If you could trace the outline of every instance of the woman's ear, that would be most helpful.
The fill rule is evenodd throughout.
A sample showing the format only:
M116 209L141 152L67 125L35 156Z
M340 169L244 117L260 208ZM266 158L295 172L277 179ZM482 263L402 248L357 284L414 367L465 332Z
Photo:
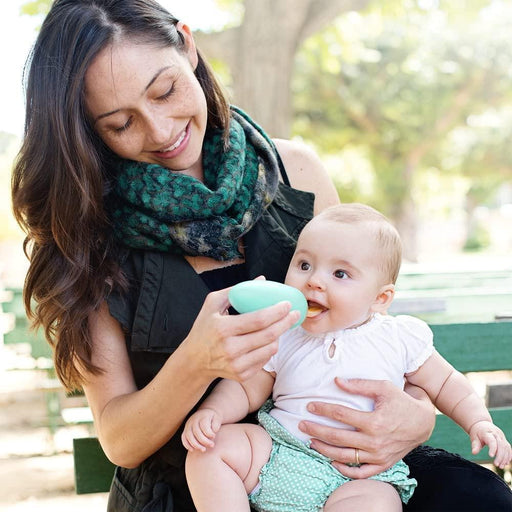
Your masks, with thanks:
M372 312L377 313L386 313L394 298L395 290L394 284L386 284L381 287L372 306Z
M185 52L190 63L195 72L198 62L198 56L196 47L194 39L191 31L189 26L180 21L176 26L177 31L181 34L184 40L185 44Z

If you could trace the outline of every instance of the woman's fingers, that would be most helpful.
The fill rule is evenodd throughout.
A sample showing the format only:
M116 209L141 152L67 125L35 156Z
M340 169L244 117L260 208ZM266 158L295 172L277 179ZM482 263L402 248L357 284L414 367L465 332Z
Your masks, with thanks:
M380 473L388 469L386 466L381 466L373 464L362 464L360 467L354 466L345 465L338 462L332 462L333 465L340 473L349 478L356 479L365 479Z
M298 319L301 314L297 311L290 311L290 305L288 301L260 311L223 319L227 324L229 321L233 333L221 341L224 352L223 356L232 370L238 374L238 378L248 378L247 371L253 373L261 368L277 351L279 337L291 327Z
M371 418L370 417L371 413L354 409L350 407L337 404L322 402L310 402L307 407L308 411L318 416L328 417L346 425L359 429L366 426ZM309 434L311 428L315 428L315 433L320 431L313 426L309 426L307 431L304 431ZM339 435L349 434L349 429Z
M359 479L389 468L411 450L428 438L435 417L430 402L414 398L396 387L391 382L361 379L345 380L336 379L337 386L346 392L371 398L374 403L374 410L366 412L335 404L320 402L309 402L308 409L311 413L329 418L345 424L339 427L320 425L311 420L300 422L299 428L312 438L311 447L333 460L336 467L354 462L354 448L358 448L365 464L359 468L344 469L343 473Z
M229 288L225 288L227 289L223 289L209 293L206 298L202 309L207 309L213 313L226 314L230 306L229 297Z
M379 449L378 445L379 441L361 432L342 428L324 426L311 422L302 421L298 428L312 436L311 443L311 448L334 461L342 466L356 463L355 452L355 447L358 447L359 453L359 462L362 464L370 464L378 467L381 471L392 465L395 462L394 457L388 455L388 452L384 449ZM365 468L365 474L372 470Z
M284 301L260 310L231 316L229 319L233 321L234 335L241 335L253 332L259 332L274 327L272 335L279 336L296 321L300 316L300 312L296 311L291 311L291 302ZM291 322L291 314L295 320Z
M229 302L228 297L229 289L209 293L188 337L187 344L197 356L199 364L215 378L220 377L238 380L245 378L261 368L277 350L277 339L297 321L300 315L299 311L291 311L291 302L285 301L261 310L239 315L228 315Z

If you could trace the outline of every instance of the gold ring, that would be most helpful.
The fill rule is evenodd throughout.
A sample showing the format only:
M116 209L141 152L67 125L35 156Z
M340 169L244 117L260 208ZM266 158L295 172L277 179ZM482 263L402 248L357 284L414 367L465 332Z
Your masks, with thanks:
M359 467L361 464L360 465L359 453L359 449L357 448L355 448L355 466Z

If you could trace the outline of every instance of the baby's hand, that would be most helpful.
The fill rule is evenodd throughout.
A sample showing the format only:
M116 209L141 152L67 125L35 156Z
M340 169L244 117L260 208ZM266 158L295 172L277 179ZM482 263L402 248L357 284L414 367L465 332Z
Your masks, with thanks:
M187 420L182 435L182 443L187 450L192 451L196 449L203 452L214 446L214 439L221 425L221 419L218 413L211 409L204 408L197 411Z
M507 440L502 430L489 421L479 421L472 426L469 433L471 441L472 453L476 455L486 444L489 449L489 456L494 458L494 465L503 469L509 464L512 458L512 449L510 444Z

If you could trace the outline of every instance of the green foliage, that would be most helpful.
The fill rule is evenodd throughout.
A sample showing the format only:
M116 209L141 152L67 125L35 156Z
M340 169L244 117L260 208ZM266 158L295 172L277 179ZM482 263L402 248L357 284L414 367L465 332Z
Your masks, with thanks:
M24 14L33 16L36 15L42 15L46 14L49 10L52 2L52 0L33 0L27 2L21 6L21 13Z
M471 5L489 7L465 11L462 24L455 14L454 3L442 3L443 9L422 10L418 7L429 2L402 2L416 8L407 11L394 4L392 17L384 17L382 9L375 5L372 12L364 16L354 13L341 17L330 28L310 39L297 56L297 71L294 83L296 120L293 132L313 142L324 154L339 155L346 149L361 148L373 166L375 180L370 201L393 218L401 217L404 204L414 192L415 181L419 172L432 166L468 176L476 182L491 174L500 178L493 181L495 187L505 179L512 180L512 154L507 143L512 133L512 115L504 116L505 112L512 111L512 53L507 35L512 10L492 11L494 3L482 1ZM487 191L493 190L488 179ZM491 116L494 123L485 123Z
M220 10L225 12L230 13L230 16L233 20L231 24L235 25L240 24L243 18L244 14L244 0L216 0L216 3Z
M294 133L316 146L335 173L334 180L343 201L359 200L372 204L396 220L406 215L406 205L417 197L426 198L428 192L419 188L433 176L438 176L437 182L454 183L459 175L467 179L467 211L471 214L477 204L491 201L497 189L506 181L512 182L512 153L509 148L512 135L512 52L509 33L512 19L512 4L501 0L372 0L364 13L350 12L336 19L329 28L309 39L295 58L294 95ZM244 0L215 0L219 8L231 13L229 26L240 24L244 14ZM27 14L46 13L52 0L27 0L21 11ZM229 86L231 78L226 66L214 61L215 70ZM318 4L311 0L312 10Z
M490 238L489 231L486 226L482 223L478 223L477 225L473 226L468 235L464 244L463 249L466 252L473 252L480 251L489 247L490 243Z

